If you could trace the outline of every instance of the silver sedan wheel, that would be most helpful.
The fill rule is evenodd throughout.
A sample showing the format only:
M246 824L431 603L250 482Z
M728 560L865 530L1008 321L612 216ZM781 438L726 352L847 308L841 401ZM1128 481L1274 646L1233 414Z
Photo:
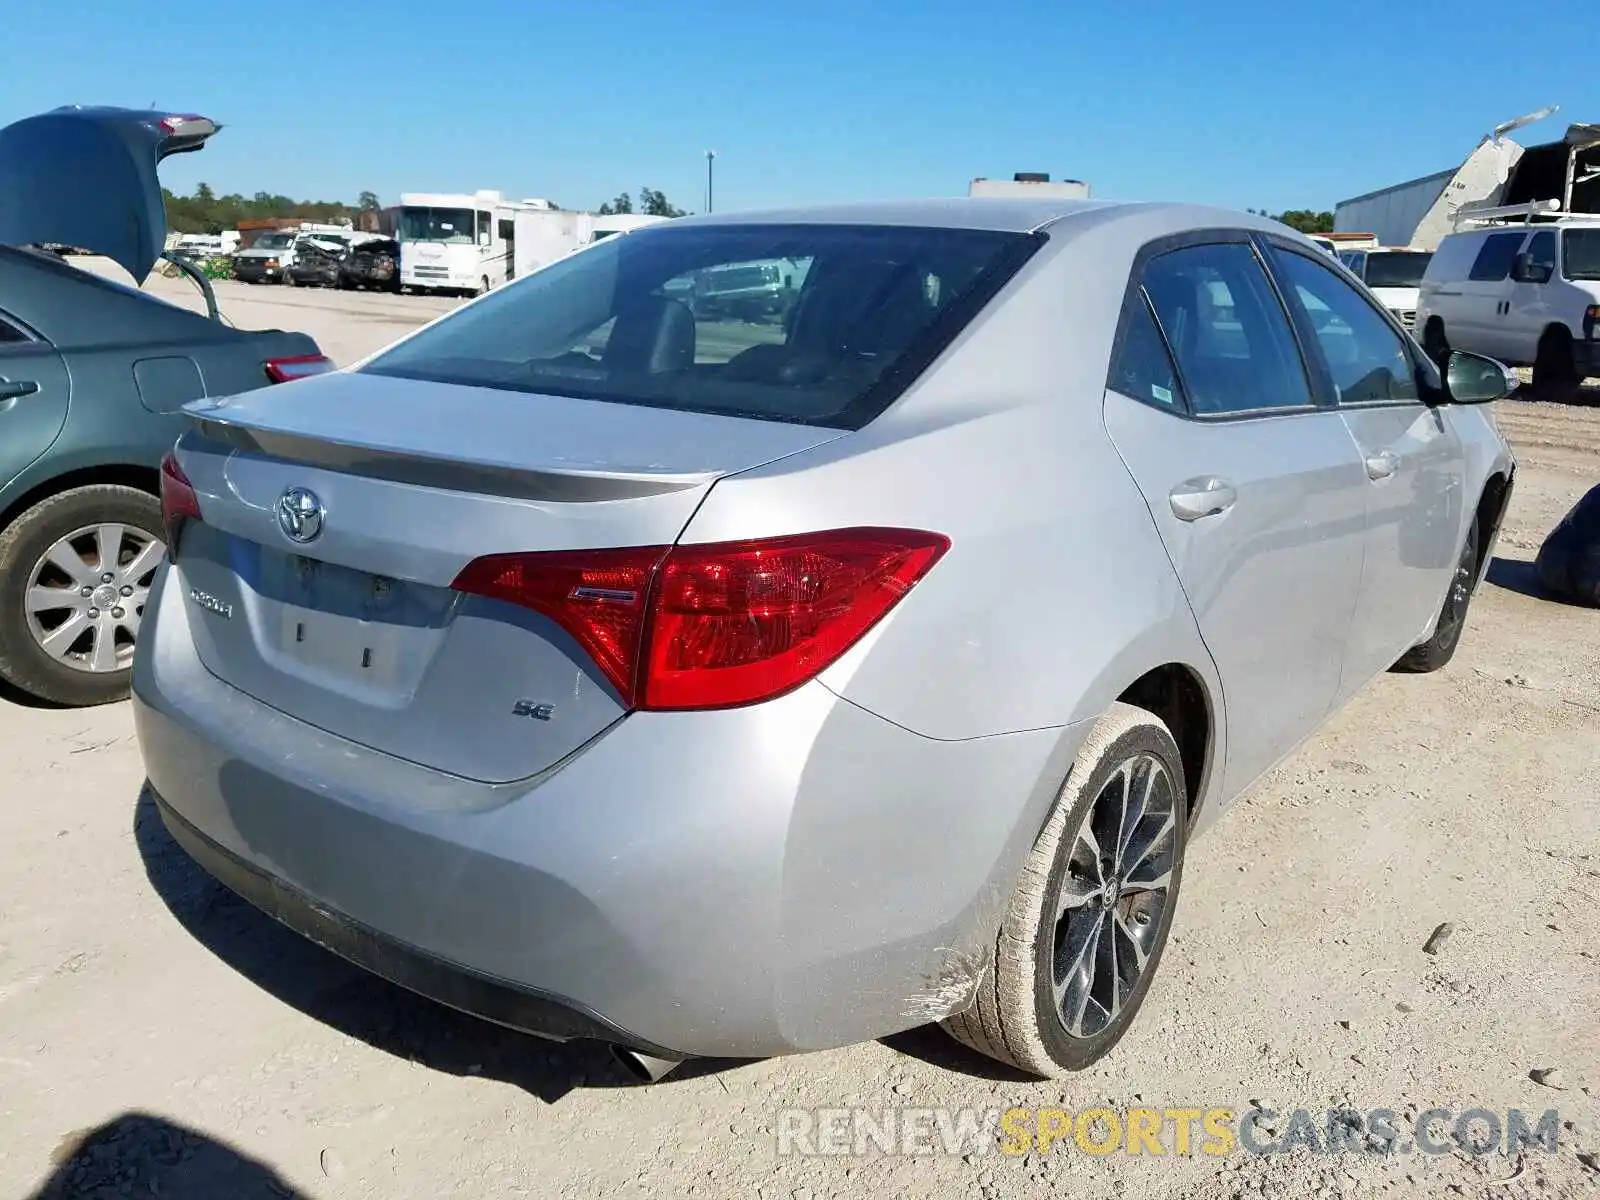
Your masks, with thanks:
M24 605L29 630L41 648L53 659L80 671L99 674L124 670L130 666L143 612L155 572L166 556L163 542L140 528L114 523L106 523L79 529L54 543L30 571Z
M1124 762L1099 793L1073 845L1061 891L1055 929L1052 977L1055 1005L1066 1032L1074 1038L1093 1038L1113 1022L1133 992L1155 947L1169 900L1171 879L1177 856L1176 790L1164 766L1153 755L1139 754Z

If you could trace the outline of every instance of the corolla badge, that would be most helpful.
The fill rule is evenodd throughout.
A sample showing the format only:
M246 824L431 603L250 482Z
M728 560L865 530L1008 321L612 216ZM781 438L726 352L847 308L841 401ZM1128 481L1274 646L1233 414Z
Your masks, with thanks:
M319 498L307 488L291 487L284 491L277 503L277 522L284 535L296 543L309 543L318 538L323 530L325 511Z

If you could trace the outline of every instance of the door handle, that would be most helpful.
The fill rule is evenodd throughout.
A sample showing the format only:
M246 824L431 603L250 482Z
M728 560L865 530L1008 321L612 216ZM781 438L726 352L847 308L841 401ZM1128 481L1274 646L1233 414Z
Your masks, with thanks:
M1184 521L1193 521L1223 513L1233 506L1237 498L1236 488L1226 480L1210 475L1189 479L1175 486L1169 493L1169 502L1175 516Z
M1385 479L1394 475L1398 467L1398 458L1388 450L1379 454L1368 456L1364 460L1366 472L1371 480L1375 481Z
M12 381L0 380L0 401L14 399L33 394L39 391L39 385L36 381L24 380Z

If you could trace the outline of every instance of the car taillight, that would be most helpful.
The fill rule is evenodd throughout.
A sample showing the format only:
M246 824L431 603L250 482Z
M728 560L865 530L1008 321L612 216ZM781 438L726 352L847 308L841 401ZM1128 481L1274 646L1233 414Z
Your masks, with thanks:
M455 590L504 600L538 611L560 625L592 658L629 707L654 710L727 708L771 699L796 688L830 666L892 609L950 547L949 539L940 534L898 529L862 528L740 542L568 552L491 555L468 564L453 583Z
M197 496L192 486L172 452L168 452L161 462L159 482L161 513L169 557L176 557L183 524L188 519L201 520L201 513Z
M263 365L270 380L275 383L288 382L332 371L334 367L332 361L322 355L314 355L292 356L269 359Z

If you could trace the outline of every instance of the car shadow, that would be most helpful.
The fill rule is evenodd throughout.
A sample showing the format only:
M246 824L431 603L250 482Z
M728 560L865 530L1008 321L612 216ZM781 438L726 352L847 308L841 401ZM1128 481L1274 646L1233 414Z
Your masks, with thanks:
M466 1015L406 990L349 963L273 920L234 894L195 864L165 829L147 785L140 792L134 814L134 838L153 889L184 929L218 958L276 998L344 1034L400 1058L453 1075L487 1077L510 1083L550 1104L579 1086L600 1087L637 1086L604 1045L594 1041L550 1042ZM687 1064L656 1087L714 1072L736 1064L714 1060Z
M44 710L63 710L67 706L44 700L22 691L4 680L0 680L0 705L9 704L21 707Z
M897 1052L959 1075L1006 1083L1037 1083L1039 1078L999 1062L959 1042L934 1025L924 1025L879 1039L881 1044Z
M1524 383L1512 393L1511 399L1532 402L1559 404L1580 407L1600 407L1600 386L1590 381L1537 386L1531 383Z
M290 1186L276 1170L250 1157L220 1139L155 1115L129 1110L94 1128L69 1133L51 1152L52 1174L27 1200L75 1200L79 1198L123 1195L158 1196L175 1200L286 1200L309 1200L306 1194Z
M1485 577L1488 582L1500 588L1534 598L1546 600L1560 600L1545 590L1540 580L1535 563L1531 561L1512 559L1497 556L1492 559Z

